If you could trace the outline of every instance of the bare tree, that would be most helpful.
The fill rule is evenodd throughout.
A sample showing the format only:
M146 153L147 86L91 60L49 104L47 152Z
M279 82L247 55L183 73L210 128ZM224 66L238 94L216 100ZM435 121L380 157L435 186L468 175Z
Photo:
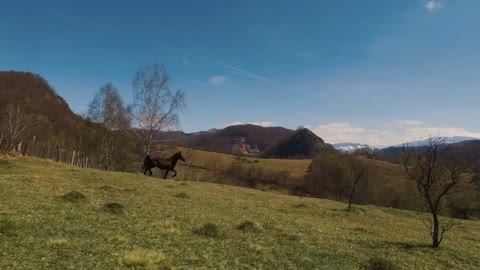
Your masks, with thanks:
M350 185L350 190L348 196L348 210L350 210L353 202L356 197L362 190L358 187L363 183L368 182L368 174L371 167L374 161L370 159L371 160L364 161L359 157L355 155L351 155L349 156L345 156L341 162L341 165L345 173L346 180Z
M88 117L91 121L100 125L96 130L96 131L100 147L99 161L103 166L106 171L111 167L114 154L117 149L121 132L129 128L130 126L129 110L125 107L117 89L110 83L105 84L107 85L102 86L93 99L89 104Z
M420 196L432 216L428 224L432 240L432 247L438 248L443 239L445 233L453 227L453 220L441 222L439 215L443 209L449 206L444 204L445 197L451 194L462 192L471 187L478 173L478 156L460 157L454 155L453 146L446 143L442 138L430 138L425 146L415 147L410 147L407 145L402 146L402 165L407 178L411 180L415 183Z
M156 135L160 132L177 126L179 121L178 117L178 113L182 111L185 106L185 96L183 91L179 90L172 92L169 87L170 80L170 76L162 65L154 64L142 68L136 72L133 83L134 100L133 109L134 131L135 135L141 140L145 153L150 154L152 145L156 140Z
M21 142L24 136L27 132L29 127L28 118L26 114L17 106L10 102L5 109L0 116L0 128L3 144L3 150L8 151L12 150L15 146Z

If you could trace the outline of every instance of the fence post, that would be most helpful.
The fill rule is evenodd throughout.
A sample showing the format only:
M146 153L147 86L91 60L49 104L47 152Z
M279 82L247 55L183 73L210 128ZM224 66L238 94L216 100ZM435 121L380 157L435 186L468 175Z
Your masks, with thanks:
M25 142L25 146L22 152L22 155L25 156L29 153L27 153L28 146L28 142Z
M73 150L72 159L71 160L71 164L69 164L73 166L74 165L75 155L75 150Z

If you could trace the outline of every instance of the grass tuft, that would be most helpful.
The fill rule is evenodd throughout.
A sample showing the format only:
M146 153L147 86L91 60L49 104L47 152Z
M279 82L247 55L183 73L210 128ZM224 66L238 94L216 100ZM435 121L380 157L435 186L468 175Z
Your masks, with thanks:
M245 233L249 232L260 233L264 231L263 227L259 224L251 221L245 221L237 226L236 228L241 231Z
M126 243L130 240L126 237L121 235L116 235L107 239L109 240L109 241L113 243L120 244Z
M100 187L101 190L106 191L112 191L115 189L113 187L106 185L108 186L104 186Z
M11 220L7 218L1 218L0 221L0 235L13 235L14 231L16 230L16 226L14 222Z
M173 269L172 259L163 254L158 252L138 249L125 253L122 259L122 263L128 268L137 270L141 269L150 270L166 270Z
M308 206L306 204L302 203L295 205L295 208L308 208Z
M401 269L391 261L384 258L378 257L373 257L366 261L361 264L360 269L367 270L394 270Z
M264 253L266 250L266 248L258 244L250 244L248 248L256 253Z
M65 247L69 245L69 241L67 239L63 238L59 238L57 239L49 239L47 242L48 245L50 246L61 247Z
M221 236L220 235L219 229L217 225L213 223L205 223L202 227L198 228L193 231L195 234L200 235L205 237L209 237L214 238Z
M62 196L62 198L64 201L71 202L75 203L82 202L86 201L86 196L83 194L77 191L71 191L66 194Z
M189 195L184 192L181 192L174 195L176 196L174 197L181 198L185 199L190 198Z
M177 223L173 221L163 221L165 222L161 222L159 225L160 234L165 235L163 236L174 235L179 235L180 233L180 231L177 226Z
M118 203L106 203L108 204L104 204L103 209L107 212L115 214L122 215L124 214L124 207L122 204Z

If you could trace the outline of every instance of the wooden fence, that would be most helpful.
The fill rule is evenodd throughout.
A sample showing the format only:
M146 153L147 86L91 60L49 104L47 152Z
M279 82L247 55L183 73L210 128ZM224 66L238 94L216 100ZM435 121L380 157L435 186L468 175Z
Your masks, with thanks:
M24 156L28 156L38 158L49 159L54 161L63 163L68 164L74 166L86 168L96 168L96 166L91 166L88 156L83 151L79 150L74 150L59 146L41 142L37 142L35 137L30 141L23 141L18 144L15 150L20 153Z

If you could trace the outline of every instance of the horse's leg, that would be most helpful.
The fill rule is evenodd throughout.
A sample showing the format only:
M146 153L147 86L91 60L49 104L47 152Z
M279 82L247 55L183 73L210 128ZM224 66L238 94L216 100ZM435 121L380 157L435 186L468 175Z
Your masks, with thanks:
M150 167L149 169L148 169L150 174L149 174L151 177L153 173Z
M149 168L147 167L145 167L143 174L146 175L148 169L149 171Z
M169 170L166 170L164 177L165 180L167 177L167 173L168 175Z
M173 169L172 170L174 173L175 174L171 177L175 177L177 175L177 171Z

